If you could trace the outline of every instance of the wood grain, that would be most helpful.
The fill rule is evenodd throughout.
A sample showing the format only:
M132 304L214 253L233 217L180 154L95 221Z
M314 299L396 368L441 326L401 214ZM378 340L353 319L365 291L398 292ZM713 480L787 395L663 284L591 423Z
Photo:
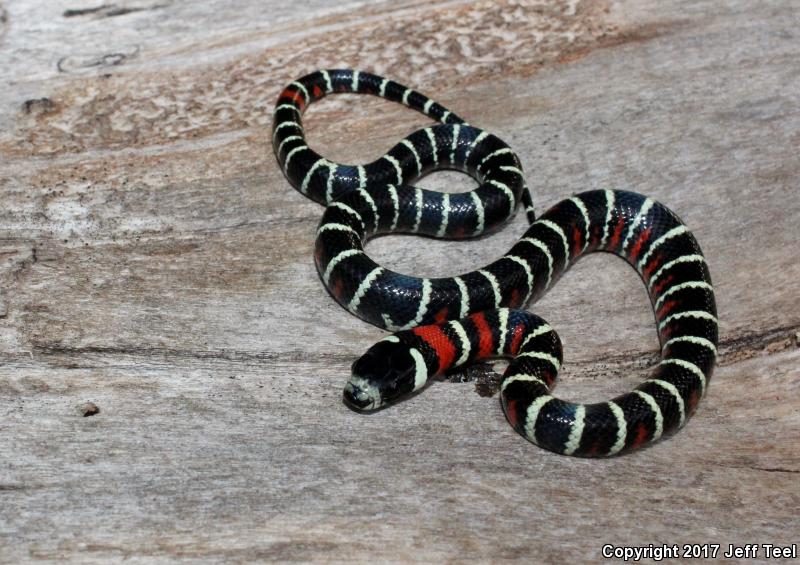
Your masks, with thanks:
M800 158L800 17L792 2L519 1L417 0L342 3L253 1L83 3L63 0L2 0L0 15L0 371L0 562L138 563L292 561L599 561L602 544L798 543L800 450L799 198ZM494 396L498 370L487 364L438 382L408 401L369 417L350 412L339 399L351 361L383 334L340 309L327 295L314 270L310 249L322 209L290 188L273 157L268 132L273 101L287 82L317 67L366 68L420 88L473 123L500 135L519 153L540 212L570 193L599 187L644 191L680 213L706 252L715 284L721 323L720 365L698 413L679 435L637 454L607 461L577 460L544 452L512 433ZM632 269L609 255L582 259L535 307L561 334L567 358L557 391L564 398L591 402L631 389L657 360L656 335L644 287ZM332 159L365 163L426 122L420 114L384 101L341 95L312 106L305 120L312 145ZM482 266L508 249L526 228L520 216L499 232L469 243L388 236L369 244L369 253L390 268L426 275L447 275ZM454 192L473 182L456 173L436 173L420 184ZM86 417L88 402L100 411Z

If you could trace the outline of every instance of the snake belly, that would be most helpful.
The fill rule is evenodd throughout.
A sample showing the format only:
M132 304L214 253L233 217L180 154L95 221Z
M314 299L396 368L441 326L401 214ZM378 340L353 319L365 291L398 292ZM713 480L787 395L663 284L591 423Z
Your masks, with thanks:
M534 443L557 453L581 456L606 456L629 452L683 426L704 394L715 363L718 332L715 301L708 268L697 241L677 216L665 206L638 193L610 190L584 192L559 203L533 222L522 238L505 255L484 268L454 277L422 278L397 273L377 265L362 249L372 235L409 232L443 237L475 236L505 221L526 192L517 156L499 138L465 124L446 110L391 81L370 74L367 89L356 71L320 71L291 84L279 98L273 137L276 153L289 180L309 197L328 204L317 232L315 259L322 281L336 300L354 314L375 325L397 332L374 345L356 362L344 392L345 401L357 410L373 410L391 403L424 386L432 377L481 359L498 356L512 357L501 384L501 405L513 429ZM543 320L518 308L541 297L580 256L597 251L611 252L625 259L642 277L653 305L662 357L649 378L633 391L606 402L582 405L561 400L550 394L563 357L558 336ZM377 161L362 167L333 164L307 148L299 118L304 106L317 97L340 90L376 93L411 105L447 123L413 133ZM473 192L445 195L407 185L418 176L442 167L462 169L482 184Z

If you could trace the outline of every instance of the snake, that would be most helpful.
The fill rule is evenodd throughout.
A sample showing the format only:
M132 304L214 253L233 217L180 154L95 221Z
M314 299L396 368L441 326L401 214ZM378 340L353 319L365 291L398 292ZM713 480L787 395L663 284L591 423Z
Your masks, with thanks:
M389 406L425 387L433 378L491 357L510 358L500 384L499 401L511 427L530 442L558 454L598 458L628 453L681 429L695 412L706 391L716 361L719 323L708 264L695 237L672 210L647 196L630 191L606 189L585 191L562 200L536 219L518 155L497 136L473 126L422 93L379 75L351 69L317 70L290 83L280 92L275 108L272 133L273 149L285 177L304 195L326 206L316 233L314 261L321 280L332 297L352 314L392 333L374 344L355 362L343 391L343 401L355 411L372 412ZM652 305L660 346L660 359L647 378L633 390L604 402L582 404L559 399L551 393L564 358L560 338L549 324L524 308L541 297L577 259L595 251L617 255L634 268L644 283ZM308 105L333 93L369 94L408 106L434 120L434 124L409 134L378 159L362 166L333 163L309 147L301 118ZM369 239L386 233L409 233L448 239L476 237L493 231L513 216L518 207L525 207L530 226L509 251L485 267L453 277L431 278L410 276L379 266L363 249ZM479 185L468 192L444 193L413 186L414 182L431 171L451 169L469 174Z

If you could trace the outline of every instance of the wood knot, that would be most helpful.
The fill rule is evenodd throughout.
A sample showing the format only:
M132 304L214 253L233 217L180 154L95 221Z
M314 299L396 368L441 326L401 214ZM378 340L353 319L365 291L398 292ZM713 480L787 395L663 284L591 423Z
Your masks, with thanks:
M50 98L42 97L43 98L29 99L24 102L22 106L22 110L25 114L37 116L50 114L56 111L56 105Z
M78 407L79 413L84 417L88 417L93 416L99 413L100 409L95 403L91 402L86 402Z

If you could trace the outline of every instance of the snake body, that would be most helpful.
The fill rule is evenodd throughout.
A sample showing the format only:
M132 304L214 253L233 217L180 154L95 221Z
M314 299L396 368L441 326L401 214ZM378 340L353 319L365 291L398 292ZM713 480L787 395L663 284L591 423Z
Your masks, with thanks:
M330 70L313 73L290 84L279 96L273 127L273 145L285 175L303 193L327 206L316 234L315 259L319 275L334 298L352 313L377 326L396 332L377 343L355 362L343 399L356 410L376 410L424 386L432 377L488 357L507 356L512 358L502 380L500 397L503 410L514 429L537 445L567 455L606 456L630 451L683 426L703 396L715 362L718 331L715 301L708 268L697 241L674 213L660 203L637 193L612 190L588 191L561 201L536 220L517 155L498 137L464 123L459 117L418 92L379 76L351 70ZM661 359L649 378L633 391L606 402L582 405L561 400L549 394L563 359L559 337L542 319L519 308L541 296L577 258L599 250L619 255L635 268L645 283L653 305L661 348ZM407 104L442 123L414 132L373 163L361 166L342 165L326 160L307 146L300 116L309 103L333 92L369 93ZM371 236L388 233L414 233L451 238L477 236L502 224L522 202L532 223L524 235L506 254L484 268L454 277L426 278L408 276L380 267L363 250ZM467 193L445 194L410 186L411 182L430 171L445 168L458 169L476 178L480 187Z

